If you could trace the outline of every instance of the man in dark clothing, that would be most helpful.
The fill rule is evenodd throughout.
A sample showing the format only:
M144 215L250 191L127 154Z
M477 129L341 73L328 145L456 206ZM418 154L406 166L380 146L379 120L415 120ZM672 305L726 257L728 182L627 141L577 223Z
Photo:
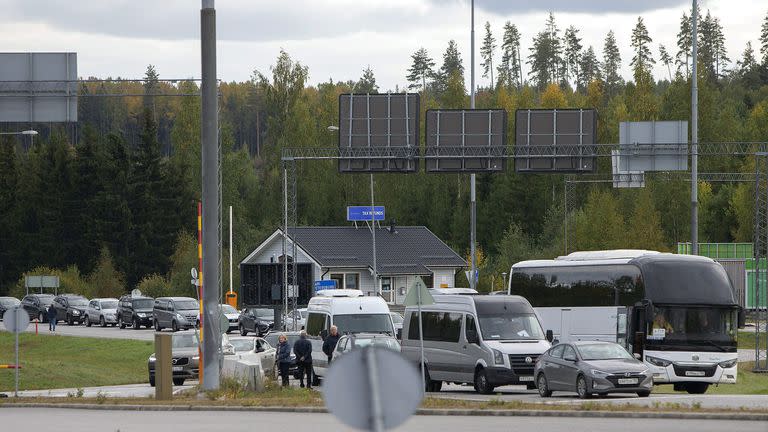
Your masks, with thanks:
M322 348L328 359L328 364L330 365L332 358L333 352L335 349L339 339L338 330L335 325L330 327L330 335L326 337Z
M307 339L307 335L306 331L301 331L299 340L294 343L293 351L296 356L300 382L300 386L304 388L304 377L306 373L307 389L312 389L312 347L311 342Z
M289 385L289 372L291 361L290 357L291 353L291 348L287 341L287 337L281 334L278 338L279 343L277 349L277 354L276 358L278 365L280 375L282 379L282 386L285 387Z
M57 312L53 304L51 304L48 309L47 312L47 316L49 323L49 331L51 331L55 332L55 330L57 322Z

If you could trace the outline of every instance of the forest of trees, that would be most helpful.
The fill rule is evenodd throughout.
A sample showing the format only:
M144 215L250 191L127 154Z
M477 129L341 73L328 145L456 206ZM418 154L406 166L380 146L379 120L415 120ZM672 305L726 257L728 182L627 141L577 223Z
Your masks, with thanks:
M192 294L188 269L196 265L196 203L200 196L200 102L197 82L166 82L150 64L143 82L83 82L77 125L8 125L4 130L39 129L40 135L30 142L28 137L2 136L0 142L0 293L21 294L24 274L60 274L63 290L94 296L114 296L136 287L150 294ZM598 109L598 143L617 143L620 121L690 120L691 15L682 15L676 49L655 43L642 18L638 18L629 40L618 40L612 31L605 35L603 47L584 46L577 27L560 30L552 13L536 35L522 35L513 23L487 24L481 42L481 83L476 96L477 108L500 107L509 113L508 142L514 143L514 111L519 108L589 107ZM282 199L280 157L282 147L336 147L337 135L327 129L338 122L338 95L347 92L402 91L406 89L380 89L371 66L363 65L359 81L308 83L309 69L282 50L269 71L255 71L247 82L220 83L221 164L223 180L223 206L234 206L234 260L238 262L280 225ZM519 174L510 169L503 173L477 176L477 236L482 289L489 289L515 261L536 257L552 257L564 252L563 176ZM689 241L690 183L648 174L645 188L614 190L609 184L575 187L575 204L568 215L569 249L632 248L672 250L677 241ZM730 60L725 49L725 33L717 17L706 12L699 23L699 142L768 141L768 14L757 38L760 46L747 45L739 59ZM409 175L376 175L376 200L399 225L425 225L464 256L469 249L469 180L467 175L418 173ZM345 206L368 203L368 176L340 175L332 161L298 163L298 223L327 226L345 224ZM753 183L701 183L699 188L700 242L752 241ZM416 46L407 72L409 90L421 93L422 123L425 109L469 107L464 63L455 41L449 41L442 56L434 59L427 50ZM699 172L754 172L754 161L749 156L700 157ZM620 58L619 44L632 46L632 58ZM652 65L664 64L665 75L653 77ZM520 52L523 37L533 40L528 53ZM632 76L621 77L621 64L632 66ZM610 172L610 160L600 160L600 173ZM125 97L90 97L116 93L133 95Z

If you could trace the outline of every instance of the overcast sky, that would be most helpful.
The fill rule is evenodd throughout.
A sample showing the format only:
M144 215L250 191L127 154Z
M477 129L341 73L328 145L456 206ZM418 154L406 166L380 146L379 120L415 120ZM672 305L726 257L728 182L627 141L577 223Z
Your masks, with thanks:
M468 0L217 0L218 52L218 70L221 80L248 80L255 69L267 73L282 48L310 69L310 83L356 79L369 64L383 90L404 87L411 54L421 46L426 48L439 66L449 39L457 40L469 80L470 12ZM200 0L0 0L0 38L3 42L1 50L8 52L74 51L78 53L78 75L83 76L141 78L147 65L154 64L162 78L200 77L199 30ZM638 16L643 16L653 41L653 54L658 61L658 43L664 44L673 55L677 52L676 38L682 13L690 9L691 2L683 0L476 0L476 43L479 48L484 32L483 25L488 20L500 43L504 22L510 21L518 26L523 38L523 55L527 55L533 36L543 28L549 10L554 11L561 32L571 24L579 28L585 47L592 45L601 59L604 35L611 29L615 31L621 52L624 76L630 77L629 62L631 58L630 35ZM735 63L740 57L748 40L759 54L758 39L762 22L768 11L768 0L702 0L702 13L709 9L723 24L730 59ZM656 77L667 76L666 68L658 64L655 70ZM477 55L478 85L487 85L489 79L481 77Z

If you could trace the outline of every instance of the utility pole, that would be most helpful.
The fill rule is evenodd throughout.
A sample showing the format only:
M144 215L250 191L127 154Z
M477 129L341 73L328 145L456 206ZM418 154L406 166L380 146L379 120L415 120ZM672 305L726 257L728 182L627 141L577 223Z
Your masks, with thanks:
M471 243L470 247L471 261L470 284L470 288L476 289L476 274L477 270L476 255L476 174L472 173L470 176L470 217ZM471 78L470 101L470 108L475 109L475 42L474 19L474 0L471 0Z
M697 76L697 29L698 13L697 0L693 0L692 11L692 74L691 78L692 86L692 99L691 126L692 132L691 153L691 232L692 254L698 256L698 189L697 185L698 169L698 99Z
M219 175L218 116L216 48L216 15L213 0L202 0L201 17L201 58L202 80L201 88L202 106L201 132L202 156L202 211L203 233L203 290L201 323L203 337L202 368L203 375L202 386L203 390L217 390L220 384L219 353L221 334L217 331L218 321L219 269L218 265L219 251L218 206L219 198L218 181Z

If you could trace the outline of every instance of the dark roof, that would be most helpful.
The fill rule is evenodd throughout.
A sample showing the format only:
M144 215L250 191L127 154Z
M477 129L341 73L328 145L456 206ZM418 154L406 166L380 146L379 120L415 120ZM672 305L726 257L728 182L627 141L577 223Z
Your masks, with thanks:
M424 226L396 226L392 233L389 227L376 228L377 273L381 275L413 274L426 275L432 273L427 267L467 267L467 262ZM323 267L372 268L372 239L371 230L366 226L357 227L349 226L340 227L299 227L289 230L289 237L295 238L297 245L301 248Z

